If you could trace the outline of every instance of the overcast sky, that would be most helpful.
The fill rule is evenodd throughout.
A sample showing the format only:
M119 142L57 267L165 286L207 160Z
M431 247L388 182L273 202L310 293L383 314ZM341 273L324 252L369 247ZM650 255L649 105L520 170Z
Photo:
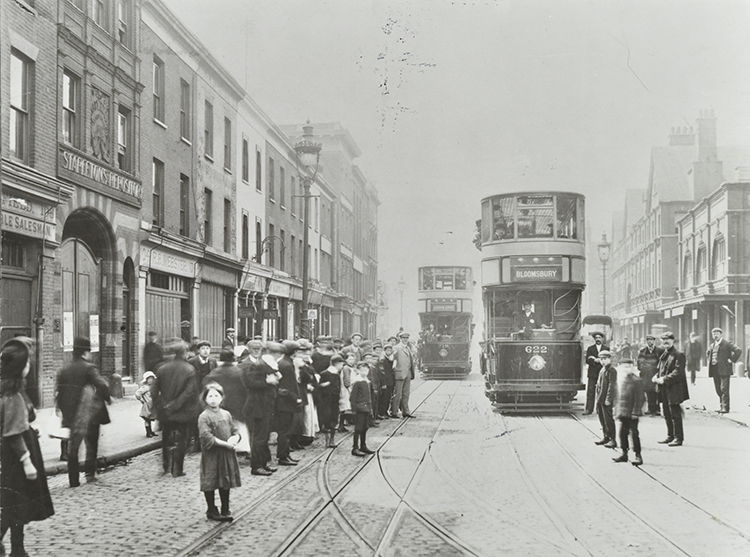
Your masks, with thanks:
M348 128L363 152L358 163L380 192L380 274L392 290L402 274L409 285L408 301L416 294L416 267L426 264L476 264L480 255L471 244L474 221L480 217L479 202L483 196L512 190L553 188L583 192L587 196L588 216L596 240L609 226L612 211L622 204L622 190L647 186L650 146L665 145L671 127L693 125L700 109L713 108L717 116L719 145L750 145L750 50L748 46L750 2L743 0L604 1L522 0L165 0L278 124L312 121L339 121ZM408 326L417 327L416 306L407 302ZM391 306L398 310L398 294L391 294Z

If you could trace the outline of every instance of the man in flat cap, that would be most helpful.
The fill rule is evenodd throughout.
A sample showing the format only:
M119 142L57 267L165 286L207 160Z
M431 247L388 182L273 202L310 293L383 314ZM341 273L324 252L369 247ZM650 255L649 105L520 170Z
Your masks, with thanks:
M733 372L733 365L740 357L741 353L741 349L730 341L724 338L722 329L715 326L712 330L712 335L713 341L706 354L708 365L709 377L713 378L715 389L720 402L720 406L719 413L728 413L730 409L730 379Z
M111 423L105 403L111 403L109 386L94 364L90 362L91 344L87 337L75 337L74 342L72 361L60 370L57 376L55 402L62 415L62 427L69 428L71 433L66 448L67 452L69 487L76 487L80 485L79 468L79 449L82 442L86 447L86 456L84 470L87 481L95 481L97 452L101 425Z
M616 448L616 435L613 408L617 398L617 371L612 364L612 354L608 349L604 349L598 355L602 367L597 378L595 403L598 417L603 431L603 436L601 440L595 442L596 445L602 445L608 448Z
M217 367L217 363L216 359L210 356L212 347L210 342L207 340L200 340L195 343L197 351L197 355L187 360L195 368L199 383L203 384L203 379L207 376Z
M656 389L656 385L651 379L657 374L658 368L658 363L664 349L656 346L656 337L651 333L646 336L646 346L639 351L637 358L637 367L640 372L640 377L647 402L647 415L660 415L659 410L659 404Z
M235 336L236 338L236 329L233 327L228 327L225 331L225 336L222 342L222 349L228 349L233 351L236 343Z
M341 353L344 358L348 352L355 353L355 364L362 360L363 353L364 353L362 344L363 338L362 333L356 332L351 335L349 344L341 349Z
M602 365L599 355L602 350L609 351L609 347L604 344L604 334L598 331L594 331L591 335L595 342L586 350L587 376L586 403L584 414L592 414L595 404L596 385Z
M298 461L290 456L290 436L293 423L294 415L301 407L302 402L298 387L294 365L287 353L291 350L296 350L298 346L295 341L285 341L285 344L274 342L267 342L267 352L277 360L278 370L281 376L279 381L276 401L275 424L278 437L277 448L277 455L278 463L283 466L295 466Z
M675 347L675 335L671 332L666 332L661 337L664 350L659 360L657 375L651 380L657 385L656 390L662 404L662 410L667 428L667 437L659 443L671 446L682 446L684 439L683 423L681 403L689 398L686 374L686 356Z
M394 377L395 381L393 399L392 397L390 412L392 417L399 417L399 411L401 411L403 417L411 418L415 417L410 412L409 406L410 386L411 381L415 376L416 357L409 343L410 336L408 332L403 331L399 333L400 343L395 347L392 356Z

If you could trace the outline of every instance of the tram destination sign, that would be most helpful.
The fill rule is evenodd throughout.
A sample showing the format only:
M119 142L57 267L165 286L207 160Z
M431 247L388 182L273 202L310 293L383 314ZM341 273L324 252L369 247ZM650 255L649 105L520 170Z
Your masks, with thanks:
M539 257L512 257L510 266L511 270L511 282L537 282L562 281L562 258L558 256L556 257L541 256Z

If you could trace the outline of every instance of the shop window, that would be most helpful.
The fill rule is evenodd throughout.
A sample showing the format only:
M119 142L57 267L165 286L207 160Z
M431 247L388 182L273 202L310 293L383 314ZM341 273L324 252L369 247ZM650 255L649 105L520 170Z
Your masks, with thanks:
M2 241L2 265L8 267L21 268L25 268L26 264L26 250L23 243L20 239L9 233L4 233Z
M10 132L9 143L10 153L16 158L27 164L30 162L31 140L30 130L31 112L31 76L32 62L17 51L12 49L10 63Z

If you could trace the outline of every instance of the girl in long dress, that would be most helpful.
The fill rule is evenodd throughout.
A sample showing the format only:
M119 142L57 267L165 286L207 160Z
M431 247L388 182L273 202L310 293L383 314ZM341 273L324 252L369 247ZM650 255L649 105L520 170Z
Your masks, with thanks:
M30 369L33 341L25 336L7 340L0 353L0 545L0 554L4 554L2 539L10 528L11 534L11 555L26 555L24 544L24 526L32 521L41 521L53 515L54 511L47 483L44 465L38 439L38 432L30 425L35 419L34 408L24 392L24 380Z
M230 489L241 486L239 465L235 450L240 440L239 431L230 413L220 407L224 396L224 389L217 383L211 382L204 387L201 397L207 408L198 417L198 428L201 446L200 488L204 493L207 505L207 519L219 521L233 521L229 508L229 499ZM221 511L216 508L214 491L218 489L220 495Z

